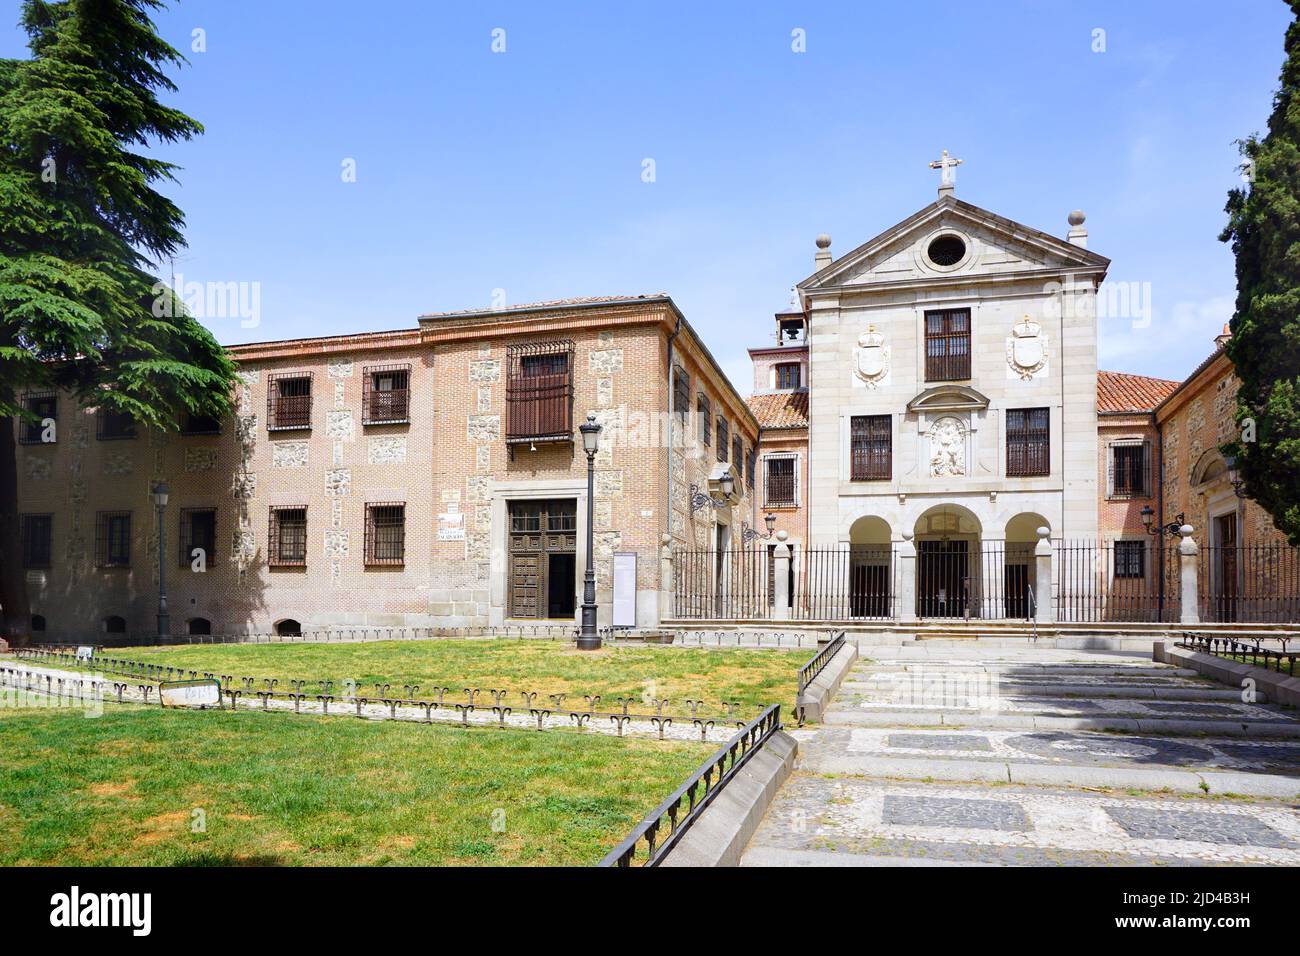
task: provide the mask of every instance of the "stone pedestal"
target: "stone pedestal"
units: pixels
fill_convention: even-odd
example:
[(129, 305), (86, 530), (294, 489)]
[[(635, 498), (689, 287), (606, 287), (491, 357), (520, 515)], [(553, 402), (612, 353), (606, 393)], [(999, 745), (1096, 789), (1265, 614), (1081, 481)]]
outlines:
[(1047, 623), (1056, 621), (1055, 610), (1052, 599), (1052, 548), (1049, 540), (1050, 528), (1041, 527), (1036, 530), (1039, 539), (1035, 547), (1034, 557), (1035, 561), (1035, 599), (1034, 620), (1039, 623)]
[(914, 621), (916, 617), (916, 586), (917, 578), (916, 551), (913, 531), (903, 531), (902, 540), (898, 548), (898, 583), (896, 599), (895, 616), (898, 621)]
[(789, 534), (783, 530), (776, 533), (777, 543), (773, 549), (773, 586), (773, 604), (771, 615), (773, 620), (790, 620), (790, 611), (789, 576), (791, 555), (789, 546), (786, 542)]
[(1193, 529), (1191, 525), (1184, 525), (1179, 528), (1181, 539), (1178, 545), (1179, 562), (1180, 624), (1199, 624), (1198, 587), (1199, 557), (1199, 547), (1192, 537)]

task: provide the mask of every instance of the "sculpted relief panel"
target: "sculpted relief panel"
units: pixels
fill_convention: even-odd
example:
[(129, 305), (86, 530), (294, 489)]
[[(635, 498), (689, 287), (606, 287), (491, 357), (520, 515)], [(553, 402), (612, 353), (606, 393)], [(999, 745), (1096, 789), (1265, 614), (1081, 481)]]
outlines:
[(943, 417), (934, 421), (929, 427), (930, 451), (930, 466), (929, 473), (931, 477), (941, 477), (964, 476), (966, 472), (967, 448), (967, 437), (966, 428), (960, 420), (952, 417)]

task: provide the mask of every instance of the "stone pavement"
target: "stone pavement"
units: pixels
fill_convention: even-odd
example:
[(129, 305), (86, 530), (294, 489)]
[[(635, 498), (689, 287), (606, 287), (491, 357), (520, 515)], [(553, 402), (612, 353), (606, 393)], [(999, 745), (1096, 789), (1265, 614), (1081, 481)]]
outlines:
[(1239, 691), (1136, 655), (934, 641), (898, 647), (871, 647), (847, 677), (822, 726), (793, 731), (800, 744), (799, 766), (769, 810), (744, 855), (743, 865), (1147, 865), (1300, 864), (1300, 714), (1258, 699), (1244, 703)]

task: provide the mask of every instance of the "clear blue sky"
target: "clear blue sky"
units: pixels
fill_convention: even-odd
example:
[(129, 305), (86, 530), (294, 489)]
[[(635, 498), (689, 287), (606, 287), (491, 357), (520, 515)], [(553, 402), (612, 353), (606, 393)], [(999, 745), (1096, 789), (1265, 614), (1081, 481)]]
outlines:
[[(187, 214), (189, 248), (175, 267), (188, 280), (261, 283), (261, 327), (244, 330), (236, 319), (208, 321), (223, 343), (410, 327), (420, 312), (488, 306), (497, 287), (511, 303), (584, 295), (666, 291), (672, 295), (744, 392), (750, 381), (745, 346), (763, 342), (790, 286), (812, 272), (813, 238), (825, 230), (841, 254), (932, 201), (937, 177), (925, 165), (945, 147), (961, 158), (957, 196), (1060, 236), (1072, 207), (1087, 211), (1091, 248), (1112, 259), (1111, 280), (1150, 284), (1154, 317), (1149, 329), (1116, 319), (1101, 326), (1102, 367), (1180, 378), (1206, 355), (1218, 327), (1231, 316), (1234, 282), (1231, 253), (1218, 239), (1226, 191), (1238, 181), (1233, 139), (1264, 127), (1277, 81), (1289, 9), (1279, 0), (1072, 3), (1056, 0), (777, 3), (723, 2), (624, 4), (191, 0), (159, 16), (162, 34), (190, 57), (171, 102), (203, 122), (207, 135), (162, 153), (185, 167), (173, 194)], [(0, 56), (24, 56), (24, 36), (14, 26), (0, 32)], [(189, 52), (195, 27), (206, 30), (207, 52)], [(493, 28), (505, 29), (506, 53), (491, 52)], [(357, 182), (342, 182), (343, 159), (356, 159)], [(806, 30), (806, 53), (790, 50), (794, 28)], [(656, 163), (656, 182), (641, 182), (644, 158)], [(1105, 53), (1092, 52), (1094, 28), (1105, 29)]]

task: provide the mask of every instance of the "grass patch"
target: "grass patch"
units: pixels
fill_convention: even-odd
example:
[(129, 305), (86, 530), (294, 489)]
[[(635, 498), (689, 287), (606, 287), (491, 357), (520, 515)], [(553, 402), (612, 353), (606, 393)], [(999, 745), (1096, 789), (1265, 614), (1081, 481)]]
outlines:
[(356, 680), (361, 695), (375, 695), (376, 684), (391, 684), (391, 694), (402, 695), (404, 684), (418, 685), (422, 696), (431, 696), (435, 687), (450, 687), (449, 694), (461, 695), (465, 686), (483, 689), (509, 689), (517, 706), (520, 691), (538, 692), (538, 702), (548, 705), (547, 695), (565, 693), (568, 705), (582, 707), (584, 695), (601, 695), (603, 706), (613, 708), (617, 697), (631, 698), (648, 708), (653, 699), (669, 699), (666, 712), (679, 716), (689, 714), (686, 699), (704, 700), (701, 713), (721, 714), (723, 701), (738, 701), (741, 715), (750, 719), (771, 703), (792, 704), (796, 694), (798, 668), (810, 657), (807, 650), (792, 651), (608, 645), (598, 651), (577, 651), (571, 644), (547, 641), (495, 639), (370, 642), (351, 644), (191, 645), (111, 649), (106, 656), (233, 676), (280, 679), (278, 690), (290, 691), (289, 679), (307, 680), (306, 693), (318, 693), (322, 681), (334, 680), (336, 693), (341, 693), (346, 680)]
[(224, 711), (195, 712), (124, 706), (91, 720), (72, 711), (14, 710), (0, 711), (0, 865), (589, 865), (595, 863), (716, 748), (711, 745), (590, 735), (564, 731), (537, 733)]

